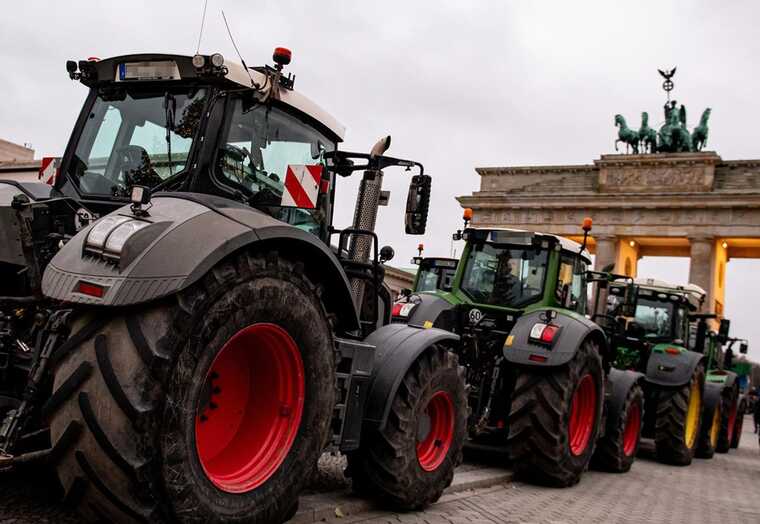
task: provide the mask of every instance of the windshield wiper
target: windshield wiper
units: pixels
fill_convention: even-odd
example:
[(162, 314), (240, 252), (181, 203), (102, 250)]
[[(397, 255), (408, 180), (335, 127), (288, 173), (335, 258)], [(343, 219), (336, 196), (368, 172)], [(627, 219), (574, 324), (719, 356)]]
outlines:
[(176, 100), (174, 96), (167, 91), (164, 98), (165, 120), (165, 137), (167, 145), (167, 156), (169, 171), (169, 178), (173, 177), (173, 165), (171, 149), (171, 134), (174, 129), (174, 124), (176, 108)]

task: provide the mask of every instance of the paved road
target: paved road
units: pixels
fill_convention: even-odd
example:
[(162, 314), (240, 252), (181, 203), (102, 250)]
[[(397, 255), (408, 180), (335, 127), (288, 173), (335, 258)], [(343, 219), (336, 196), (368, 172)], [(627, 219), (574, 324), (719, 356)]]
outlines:
[[(751, 433), (751, 420), (747, 418), (741, 448), (707, 461), (698, 459), (688, 468), (669, 467), (656, 463), (644, 453), (628, 474), (616, 475), (590, 471), (577, 487), (562, 490), (537, 487), (517, 482), (447, 495), (438, 503), (423, 513), (401, 514), (367, 512), (330, 520), (330, 524), (365, 524), (406, 523), (444, 524), (540, 523), (591, 523), (614, 522), (625, 524), (729, 524), (760, 523), (760, 454), (756, 436)], [(73, 523), (80, 522), (75, 514), (53, 499), (52, 495), (44, 486), (38, 473), (29, 472), (0, 476), (0, 524)], [(324, 478), (318, 484), (329, 485), (333, 489), (345, 487), (345, 482), (336, 477), (340, 464), (330, 464), (329, 460), (323, 467)], [(331, 499), (337, 507), (347, 502), (344, 494)], [(479, 465), (464, 465), (461, 471), (478, 470)]]
[(679, 524), (760, 524), (760, 452), (756, 435), (751, 432), (751, 421), (748, 416), (740, 448), (726, 455), (716, 454), (712, 460), (696, 460), (690, 467), (682, 468), (662, 465), (652, 460), (651, 451), (644, 450), (628, 474), (619, 475), (589, 471), (576, 487), (565, 489), (541, 488), (517, 482), (447, 496), (424, 513), (404, 514), (370, 512), (328, 521), (332, 523), (353, 524), (417, 523), (434, 524), (559, 523)]

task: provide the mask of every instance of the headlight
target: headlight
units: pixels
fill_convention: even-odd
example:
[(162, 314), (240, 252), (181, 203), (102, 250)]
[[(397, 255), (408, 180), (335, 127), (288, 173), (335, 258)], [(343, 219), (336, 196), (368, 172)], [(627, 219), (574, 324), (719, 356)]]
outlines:
[(105, 251), (111, 254), (120, 255), (125, 243), (134, 233), (152, 224), (141, 221), (131, 220), (117, 226), (108, 237), (105, 247)]

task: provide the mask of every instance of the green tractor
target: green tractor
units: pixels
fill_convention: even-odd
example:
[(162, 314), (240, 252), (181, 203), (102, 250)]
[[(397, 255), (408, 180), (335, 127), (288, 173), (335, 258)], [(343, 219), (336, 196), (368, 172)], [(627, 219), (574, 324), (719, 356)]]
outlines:
[[(743, 422), (745, 414), (750, 413), (750, 395), (749, 395), (752, 370), (752, 364), (745, 358), (748, 351), (748, 341), (745, 339), (730, 338), (727, 353), (731, 355), (730, 364), (726, 364), (733, 372), (737, 374), (737, 381), (739, 389), (739, 396), (738, 411), (733, 436), (731, 440), (731, 448), (737, 448), (740, 442), (743, 426)], [(732, 346), (738, 341), (740, 345), (739, 348), (740, 356), (736, 361), (733, 358)]]
[[(642, 436), (654, 439), (657, 457), (662, 462), (675, 465), (690, 465), (694, 456), (709, 458), (720, 445), (721, 427), (727, 404), (721, 400), (725, 394), (725, 388), (733, 384), (732, 373), (716, 369), (713, 373), (714, 350), (706, 341), (717, 337), (707, 337), (706, 320), (715, 316), (697, 314), (706, 293), (696, 285), (680, 286), (649, 278), (621, 282), (611, 278), (609, 284), (599, 286), (605, 292), (597, 291), (597, 311), (602, 308), (605, 314), (592, 316), (598, 322), (602, 322), (597, 316), (604, 316), (614, 355), (614, 367), (633, 370), (644, 374), (645, 415)], [(635, 309), (632, 317), (620, 313), (620, 305), (628, 303), (631, 295), (635, 296)]]
[(418, 246), (418, 256), (414, 257), (411, 262), (418, 267), (411, 291), (415, 292), (440, 290), (447, 291), (451, 290), (458, 263), (458, 259), (450, 257), (423, 257), (424, 244), (420, 243)]
[[(704, 420), (711, 420), (709, 439), (707, 431), (703, 429), (699, 454), (711, 457), (714, 452), (727, 453), (731, 447), (738, 447), (741, 436), (741, 429), (742, 418), (739, 414), (741, 406), (741, 396), (739, 376), (733, 369), (733, 344), (740, 340), (729, 337), (730, 323), (729, 319), (721, 319), (717, 333), (709, 329), (708, 320), (717, 318), (714, 314), (693, 315), (694, 347), (705, 354), (707, 361), (705, 400), (706, 411), (702, 416), (709, 415), (713, 417)], [(741, 343), (740, 352), (746, 353), (747, 349), (746, 343)], [(711, 405), (715, 406), (709, 414), (706, 409)], [(723, 350), (724, 344), (728, 344), (727, 349)]]
[[(628, 400), (637, 386), (636, 374), (625, 372), (611, 375), (607, 339), (600, 327), (585, 317), (588, 256), (584, 245), (554, 235), (507, 229), (466, 227), (470, 217), (465, 213), (465, 228), (453, 237), (466, 243), (451, 289), (416, 292), (408, 296), (408, 305), (393, 320), (415, 326), (445, 329), (461, 336), (456, 352), (466, 371), (469, 398), (468, 445), (483, 449), (508, 451), (516, 473), (522, 478), (547, 485), (566, 486), (576, 484), (591, 461), (598, 438), (603, 434), (616, 454), (609, 469), (625, 470), (633, 459), (639, 430)], [(586, 235), (591, 228), (590, 220), (583, 223)], [(625, 431), (632, 418), (634, 429)], [(622, 429), (612, 432), (605, 429), (612, 426)]]

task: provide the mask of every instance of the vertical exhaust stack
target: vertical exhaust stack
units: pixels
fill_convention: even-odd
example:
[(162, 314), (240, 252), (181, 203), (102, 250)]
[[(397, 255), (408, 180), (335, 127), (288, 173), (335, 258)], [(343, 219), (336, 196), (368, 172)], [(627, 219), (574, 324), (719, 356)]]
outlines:
[[(382, 187), (383, 171), (370, 168), (365, 171), (359, 187), (352, 228), (374, 232), (379, 206)], [(368, 262), (371, 254), (372, 244), (372, 237), (365, 235), (353, 235), (349, 247), (349, 259), (358, 262)], [(362, 279), (352, 278), (351, 284), (355, 305), (360, 309), (364, 293), (365, 283)], [(385, 153), (390, 146), (391, 136), (386, 136), (378, 141), (372, 148), (370, 152), (370, 166), (372, 166), (372, 159)]]

